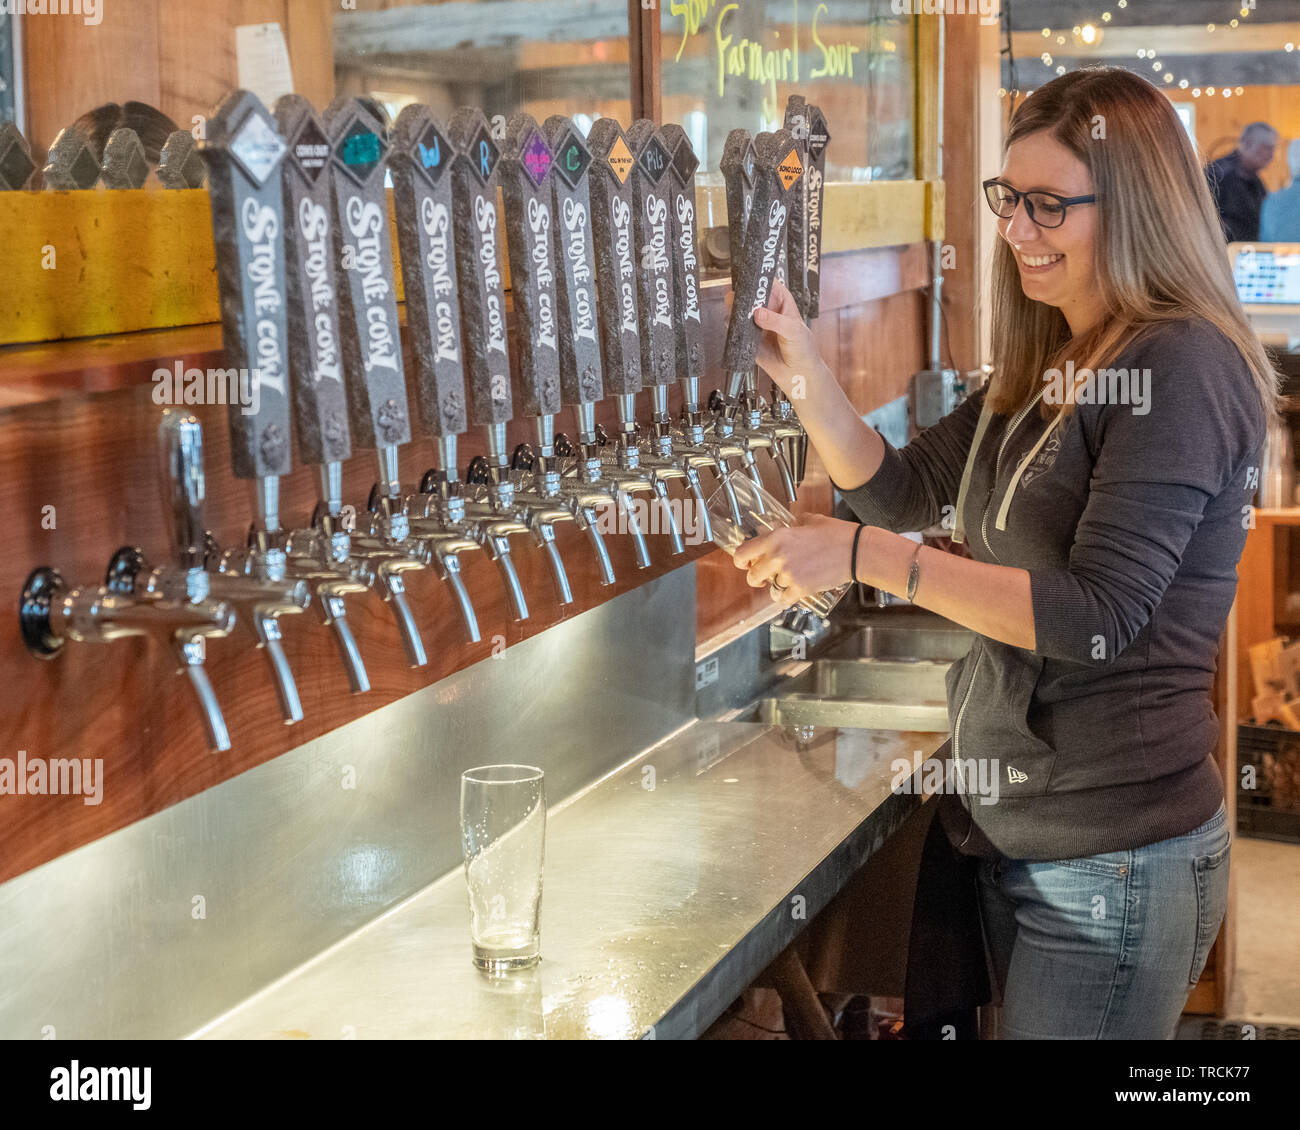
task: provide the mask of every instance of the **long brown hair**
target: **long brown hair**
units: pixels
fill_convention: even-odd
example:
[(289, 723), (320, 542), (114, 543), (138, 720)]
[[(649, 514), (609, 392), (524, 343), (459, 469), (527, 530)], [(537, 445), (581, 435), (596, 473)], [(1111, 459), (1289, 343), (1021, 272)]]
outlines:
[[(1098, 324), (1073, 339), (1062, 311), (1024, 295), (1012, 248), (999, 238), (993, 260), (992, 350), (995, 372), (988, 396), (991, 409), (1011, 414), (1029, 403), (1042, 387), (1045, 373), (1072, 358), (1079, 369), (1107, 366), (1145, 327), (1199, 316), (1209, 321), (1234, 343), (1250, 368), (1267, 420), (1276, 416), (1278, 391), (1277, 372), (1241, 309), (1231, 272), (1220, 222), (1197, 156), (1170, 100), (1145, 79), (1120, 67), (1095, 66), (1065, 74), (1035, 91), (1014, 113), (1003, 147), (1045, 129), (1089, 168), (1097, 201), (1098, 222), (1094, 254), (1098, 285), (1106, 312)], [(1043, 403), (1044, 416), (1058, 410)]]

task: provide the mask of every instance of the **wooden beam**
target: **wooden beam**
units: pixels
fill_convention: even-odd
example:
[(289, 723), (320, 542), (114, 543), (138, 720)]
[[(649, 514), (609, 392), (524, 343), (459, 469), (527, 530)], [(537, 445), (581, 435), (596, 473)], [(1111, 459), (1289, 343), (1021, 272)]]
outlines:
[(662, 120), (662, 20), (658, 6), (661, 0), (627, 0), (630, 35), (630, 62), (633, 118), (649, 118), (657, 122)]
[(336, 48), (339, 58), (353, 61), (373, 53), (448, 49), (458, 46), (505, 47), (527, 41), (560, 42), (627, 37), (629, 7), (625, 0), (575, 0), (539, 5), (532, 0), (498, 0), (489, 6), (467, 0), (451, 0), (441, 4), (394, 7), (379, 11), (339, 12), (333, 17)]

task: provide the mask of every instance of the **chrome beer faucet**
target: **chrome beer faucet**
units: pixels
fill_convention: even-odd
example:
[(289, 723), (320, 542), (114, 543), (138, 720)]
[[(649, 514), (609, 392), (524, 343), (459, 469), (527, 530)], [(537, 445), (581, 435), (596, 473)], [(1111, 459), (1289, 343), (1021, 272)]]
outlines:
[(511, 555), (510, 537), (533, 533), (517, 516), (506, 444), (506, 425), (514, 415), (507, 336), (506, 311), (497, 240), (496, 192), (501, 150), (480, 110), (463, 106), (450, 118), (447, 133), (455, 154), (451, 168), (455, 246), (463, 344), (465, 351), (470, 423), (485, 430), (487, 442), (486, 471), (483, 477), (476, 462), (474, 479), (485, 477), (486, 481), (466, 481), (470, 491), (464, 508), (475, 536), (497, 565), (516, 621), (529, 618), (528, 608)]
[(369, 690), (369, 679), (347, 616), (346, 597), (367, 592), (374, 580), (351, 555), (351, 537), (342, 506), (342, 465), (352, 454), (340, 340), (329, 180), (330, 145), (322, 124), (307, 99), (291, 94), (278, 99), (273, 113), (288, 147), (281, 166), (285, 233), (289, 354), (293, 420), (300, 462), (317, 469), (319, 499), (309, 528), (292, 531), (286, 542), (288, 577), (308, 583), (322, 622), (332, 630), (353, 694)]
[(465, 489), (458, 476), (458, 436), (468, 429), (461, 316), (457, 282), (456, 240), (453, 217), (453, 178), (450, 172), (457, 154), (446, 132), (425, 105), (413, 104), (403, 109), (394, 126), (389, 164), (394, 179), (394, 199), (419, 416), (437, 451), (438, 463), (424, 474), (417, 492), (406, 499), (413, 542), (452, 590), (469, 643), (481, 640), (477, 618), (461, 571), (461, 555), (483, 548), (475, 530), (467, 523)]
[[(729, 217), (733, 239), (741, 228), (741, 244), (733, 243), (733, 300), (724, 352), (724, 369), (730, 374), (726, 394), (716, 405), (716, 432), (722, 438), (733, 438), (745, 449), (744, 466), (756, 485), (763, 486), (752, 452), (754, 448), (766, 449), (778, 465), (789, 501), (793, 501), (794, 483), (779, 437), (761, 424), (761, 404), (754, 389), (755, 360), (760, 334), (752, 313), (767, 303), (785, 251), (790, 192), (803, 175), (803, 163), (793, 137), (785, 130), (758, 135), (751, 144), (742, 130), (730, 134), (722, 168), (728, 181)], [(744, 217), (745, 197), (751, 190), (748, 221)], [(741, 214), (730, 214), (735, 207)]]
[(235, 614), (229, 604), (210, 599), (202, 583), (207, 575), (200, 567), (195, 570), (191, 592), (179, 599), (166, 599), (114, 592), (104, 585), (67, 588), (62, 575), (50, 567), (40, 567), (29, 575), (22, 591), (19, 615), (21, 635), (31, 654), (43, 659), (57, 658), (67, 642), (100, 644), (134, 636), (159, 636), (167, 640), (196, 697), (210, 747), (219, 753), (230, 749), (230, 740), (224, 717), (204, 667), (207, 639), (227, 636), (234, 626)]
[(340, 342), (352, 440), (376, 452), (379, 479), (372, 493), (366, 529), (351, 538), (350, 554), (371, 570), (377, 591), (389, 604), (399, 626), (408, 664), (416, 668), (427, 664), (427, 655), (407, 599), (404, 574), (428, 567), (413, 544), (399, 473), (399, 448), (412, 439), (397, 310), (392, 281), (394, 276), (385, 187), (386, 155), (390, 148), (385, 125), (364, 100), (340, 96), (326, 110), (325, 127), (331, 143), (330, 178), (335, 253), (346, 268), (344, 284), (339, 290)]
[[(246, 375), (227, 407), (233, 473), (253, 485), (255, 517), (245, 546), (208, 562), (213, 593), (244, 610), (273, 671), (285, 722), (302, 720), (300, 699), (281, 644), (279, 616), (300, 613), (311, 600), (306, 584), (287, 579), (286, 537), (279, 520), (279, 478), (291, 470), (288, 365), (287, 279), (283, 240), (282, 160), (287, 148), (274, 119), (255, 95), (237, 90), (225, 99), (213, 117), (203, 152), (210, 171), (210, 202), (221, 304), (224, 354), (228, 369)], [(177, 554), (186, 562), (196, 550), (189, 540), (196, 515), (181, 513), (186, 507), (201, 506), (203, 495), (202, 438), (196, 417), (167, 411), (160, 427), (159, 439), (175, 526)], [(171, 583), (169, 567), (161, 570), (156, 581), (165, 594)]]

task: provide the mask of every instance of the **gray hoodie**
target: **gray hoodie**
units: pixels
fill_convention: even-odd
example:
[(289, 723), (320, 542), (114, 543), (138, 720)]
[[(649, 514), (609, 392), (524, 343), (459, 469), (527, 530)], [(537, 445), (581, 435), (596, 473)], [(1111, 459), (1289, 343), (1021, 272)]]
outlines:
[[(1206, 321), (1188, 320), (1149, 327), (1092, 386), (1093, 395), (1053, 429), (1035, 405), (1009, 418), (991, 414), (972, 461), (961, 519), (975, 560), (1026, 569), (1030, 576), (1037, 649), (1028, 651), (977, 635), (970, 653), (952, 666), (947, 680), (953, 759), (971, 781), (997, 775), (998, 799), (962, 795), (965, 852), (1034, 860), (1070, 858), (1134, 848), (1186, 833), (1211, 817), (1224, 796), (1213, 754), (1219, 730), (1210, 699), (1219, 639), (1236, 592), (1236, 567), (1250, 524), (1266, 428), (1249, 368), (1230, 341)], [(983, 390), (899, 451), (887, 444), (884, 462), (868, 483), (842, 493), (863, 522), (899, 532), (914, 531), (951, 519), (983, 406)]]

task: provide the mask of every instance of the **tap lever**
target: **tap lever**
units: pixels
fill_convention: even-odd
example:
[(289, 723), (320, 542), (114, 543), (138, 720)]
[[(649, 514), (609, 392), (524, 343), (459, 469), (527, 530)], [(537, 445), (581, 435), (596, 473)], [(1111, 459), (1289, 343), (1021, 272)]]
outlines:
[(617, 120), (604, 117), (592, 125), (586, 141), (592, 160), (588, 174), (593, 242), (603, 251), (594, 257), (605, 392), (619, 397), (635, 395), (642, 387), (636, 262), (631, 176), (635, 158), (628, 139)]
[(724, 350), (724, 368), (731, 375), (727, 399), (727, 413), (733, 413), (746, 376), (752, 375), (760, 333), (753, 319), (754, 311), (767, 303), (776, 273), (780, 250), (786, 237), (790, 193), (804, 172), (795, 141), (786, 130), (773, 133), (763, 133), (754, 139), (754, 181), (751, 220), (744, 229), (743, 253), (735, 269), (735, 293)]
[(233, 629), (235, 614), (227, 604), (213, 601), (173, 601), (112, 591), (103, 586), (67, 589), (59, 572), (44, 566), (28, 576), (21, 595), (19, 616), (22, 639), (32, 654), (43, 659), (54, 659), (68, 640), (81, 643), (109, 643), (117, 639), (154, 633), (165, 633), (198, 698), (210, 747), (220, 752), (231, 748), (225, 721), (203, 667), (207, 636), (223, 637)]

